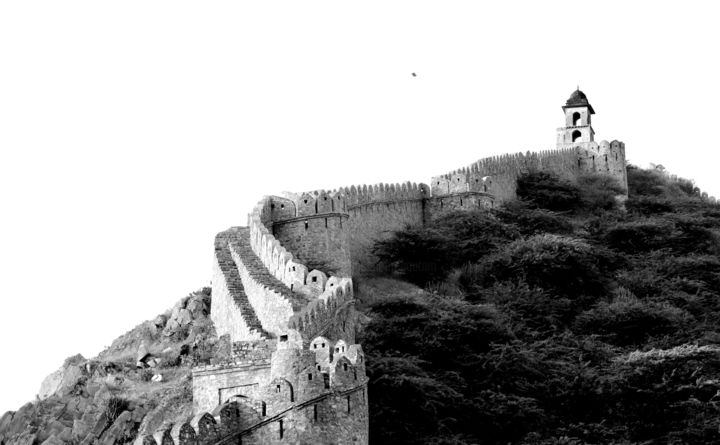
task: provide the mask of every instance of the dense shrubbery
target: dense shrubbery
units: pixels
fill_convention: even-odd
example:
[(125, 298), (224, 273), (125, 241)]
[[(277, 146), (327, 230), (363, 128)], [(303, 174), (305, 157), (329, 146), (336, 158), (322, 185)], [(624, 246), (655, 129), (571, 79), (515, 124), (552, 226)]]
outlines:
[(573, 210), (578, 207), (581, 201), (580, 193), (578, 187), (566, 181), (561, 181), (555, 176), (548, 173), (540, 172), (532, 172), (518, 178), (517, 183), (517, 195), (519, 199), (528, 203), (536, 207), (556, 211), (566, 211)]
[(619, 261), (607, 250), (597, 246), (593, 246), (581, 239), (544, 234), (515, 241), (505, 246), (497, 253), (478, 263), (466, 265), (460, 277), (460, 282), (467, 288), (478, 286), (486, 287), (496, 282), (526, 282), (529, 286), (543, 289), (559, 297), (577, 299), (587, 296), (599, 296), (605, 294), (610, 284), (609, 275)]
[(519, 236), (517, 229), (503, 223), (496, 218), (482, 211), (452, 213), (435, 220), (423, 227), (412, 228), (396, 233), (394, 237), (378, 243), (375, 247), (375, 254), (402, 278), (421, 285), (444, 278), (449, 271), (467, 262), (475, 261), (493, 251), (499, 246)]
[(686, 322), (686, 313), (680, 309), (667, 303), (660, 303), (652, 301), (642, 301), (627, 291), (621, 291), (618, 296), (609, 302), (601, 301), (594, 307), (578, 316), (576, 322), (579, 332), (590, 335), (597, 335), (609, 342), (620, 346), (633, 345), (641, 345), (650, 338), (673, 334)]
[(433, 291), (416, 297), (376, 302), (369, 307), (370, 322), (362, 340), (369, 358), (371, 431), (372, 443), (537, 444), (720, 443), (720, 348), (712, 345), (720, 344), (720, 207), (704, 200), (690, 181), (671, 179), (661, 171), (628, 168), (628, 196), (624, 211), (616, 196), (621, 188), (599, 176), (589, 175), (572, 184), (543, 173), (530, 173), (518, 179), (518, 200), (490, 213), (458, 213), (438, 220), (423, 229), (409, 229), (378, 245), (377, 253), (402, 276)]

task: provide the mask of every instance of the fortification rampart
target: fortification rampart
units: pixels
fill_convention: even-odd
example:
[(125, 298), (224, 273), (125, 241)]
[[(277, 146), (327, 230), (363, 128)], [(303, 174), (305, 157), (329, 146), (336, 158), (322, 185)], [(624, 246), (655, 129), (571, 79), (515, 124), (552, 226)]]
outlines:
[[(290, 199), (272, 196), (263, 198), (250, 215), (249, 220), (251, 247), (261, 260), (267, 270), (294, 292), (311, 296), (317, 296), (325, 290), (321, 283), (326, 282), (328, 276), (350, 277), (350, 254), (347, 248), (347, 230), (342, 227), (343, 219), (347, 219), (347, 215), (339, 212), (345, 209), (342, 195), (329, 196), (323, 192), (319, 195), (302, 194), (297, 203)], [(299, 258), (303, 253), (311, 261), (308, 266)], [(326, 266), (329, 274), (312, 266)], [(274, 231), (283, 242), (276, 238)]]
[(407, 227), (417, 227), (451, 211), (492, 208), (516, 197), (517, 177), (528, 171), (547, 171), (572, 182), (584, 173), (595, 172), (611, 175), (627, 187), (624, 143), (617, 141), (595, 143), (590, 118), (594, 111), (581, 91), (574, 92), (564, 108), (567, 126), (558, 130), (558, 149), (545, 151), (510, 154), (482, 159), (466, 167), (431, 179), (431, 186), (409, 183), (354, 186), (263, 198), (248, 216), (248, 228), (236, 228), (217, 236), (213, 288), (213, 319), (219, 334), (231, 334), (234, 362), (193, 370), (196, 412), (210, 411), (185, 424), (175, 426), (145, 440), (168, 443), (336, 443), (367, 442), (367, 399), (363, 352), (354, 342), (356, 321), (352, 277), (375, 272), (377, 261), (373, 251), (376, 243)]
[(373, 252), (373, 248), (376, 242), (390, 237), (394, 231), (400, 230), (408, 226), (415, 227), (424, 225), (424, 201), (431, 196), (428, 185), (407, 182), (400, 184), (381, 184), (344, 187), (338, 189), (344, 194), (349, 215), (348, 228), (350, 235), (349, 241), (353, 272), (359, 275), (369, 274), (376, 268), (377, 260)]
[[(353, 290), (351, 277), (330, 275), (318, 269), (308, 270), (306, 265), (296, 260), (294, 254), (272, 235), (272, 230), (312, 218), (322, 221), (337, 210), (345, 211), (346, 207), (344, 196), (339, 192), (330, 197), (335, 202), (328, 202), (323, 198), (328, 195), (316, 192), (311, 205), (303, 205), (305, 200), (310, 201), (305, 195), (300, 195), (301, 203), (278, 197), (265, 197), (249, 216), (250, 228), (233, 228), (218, 235), (216, 241), (215, 264), (213, 282), (215, 303), (211, 315), (219, 335), (229, 334), (232, 341), (247, 341), (268, 338), (288, 338), (305, 344), (320, 332), (329, 333), (336, 338), (354, 338), (355, 320), (352, 316)], [(341, 250), (349, 265), (349, 248), (331, 244), (326, 251)], [(339, 218), (347, 220), (348, 214), (340, 214)], [(298, 213), (304, 214), (298, 219)]]
[(248, 444), (285, 443), (367, 443), (368, 426), (367, 403), (367, 379), (365, 372), (364, 356), (359, 345), (318, 337), (311, 342), (311, 347), (306, 349), (291, 341), (242, 343), (232, 349), (241, 353), (236, 362), (193, 369), (195, 416), (185, 422), (165, 426), (155, 433), (142, 438), (142, 444), (215, 444), (233, 442)]

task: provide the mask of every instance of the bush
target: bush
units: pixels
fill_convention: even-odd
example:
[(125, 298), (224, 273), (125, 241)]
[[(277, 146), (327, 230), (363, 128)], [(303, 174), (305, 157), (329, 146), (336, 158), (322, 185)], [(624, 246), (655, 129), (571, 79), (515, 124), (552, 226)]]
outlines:
[(605, 294), (611, 285), (611, 272), (619, 266), (618, 258), (605, 249), (591, 245), (580, 239), (551, 235), (537, 235), (530, 238), (516, 241), (508, 245), (499, 252), (476, 265), (464, 269), (459, 281), (467, 288), (472, 290), (474, 286), (488, 287), (497, 282), (511, 282), (518, 283), (522, 280), (531, 287), (543, 289), (562, 298), (569, 298), (577, 302), (584, 296), (600, 296)]
[(646, 220), (634, 221), (619, 223), (608, 228), (603, 236), (603, 240), (608, 246), (630, 254), (644, 252), (667, 247), (667, 242), (674, 229), (674, 225), (670, 221), (662, 219), (648, 219)]
[(477, 372), (479, 355), (491, 349), (493, 343), (508, 341), (510, 335), (499, 313), (492, 307), (469, 304), (460, 300), (428, 296), (411, 298), (392, 299), (372, 304), (369, 314), (372, 319), (363, 332), (362, 342), (367, 354), (368, 373), (370, 380), (370, 413), (373, 426), (371, 430), (373, 443), (432, 443), (452, 432), (473, 437), (479, 413), (475, 399), (466, 397)]
[(676, 197), (698, 197), (700, 193), (699, 189), (689, 180), (681, 178), (673, 180), (662, 168), (648, 169), (640, 169), (630, 164), (627, 169), (628, 181), (628, 193), (631, 198), (637, 196)]
[(673, 306), (638, 299), (628, 291), (621, 289), (616, 297), (610, 302), (601, 302), (590, 310), (578, 316), (576, 326), (579, 332), (587, 334), (598, 334), (607, 341), (620, 346), (637, 345), (646, 342), (649, 338), (672, 334), (685, 324), (688, 314)]
[(474, 292), (466, 296), (470, 301), (494, 305), (501, 309), (510, 319), (512, 323), (512, 331), (525, 337), (543, 337), (553, 333), (562, 331), (567, 325), (574, 312), (572, 299), (555, 296), (540, 288), (532, 288), (523, 281), (517, 282), (500, 282), (488, 287), (476, 287)]
[(515, 226), (520, 234), (527, 236), (544, 233), (565, 234), (571, 234), (573, 231), (573, 227), (569, 219), (556, 213), (541, 209), (530, 208), (528, 204), (521, 201), (510, 201), (494, 212), (498, 218), (506, 224), (511, 224)]
[(535, 207), (556, 211), (568, 211), (576, 209), (581, 204), (581, 198), (579, 189), (574, 185), (567, 181), (561, 180), (556, 176), (549, 173), (534, 171), (520, 175), (517, 179), (517, 193), (518, 199), (526, 202)]
[(125, 411), (129, 408), (129, 401), (123, 398), (119, 397), (112, 396), (106, 402), (104, 411), (108, 426), (113, 423), (114, 423), (117, 418)]
[(615, 178), (601, 173), (593, 173), (580, 176), (577, 183), (581, 198), (581, 205), (583, 209), (593, 212), (602, 211), (609, 211), (618, 208), (619, 203), (618, 196), (625, 195), (626, 191), (623, 186), (619, 184)]
[(672, 200), (663, 197), (647, 196), (635, 196), (628, 199), (625, 204), (626, 210), (631, 213), (635, 213), (644, 216), (649, 216), (674, 212), (675, 208)]
[(651, 218), (618, 223), (607, 228), (602, 238), (605, 244), (611, 247), (630, 254), (634, 254), (663, 249), (667, 249), (673, 252), (682, 254), (693, 253), (703, 253), (716, 254), (720, 249), (720, 245), (717, 235), (710, 229), (703, 226), (703, 222), (691, 217), (674, 217), (672, 218)]
[(618, 357), (606, 371), (603, 384), (603, 390), (607, 404), (614, 407), (608, 421), (627, 427), (631, 441), (641, 443), (720, 443), (720, 410), (713, 400), (720, 387), (718, 380), (707, 377), (717, 375), (720, 370), (720, 355), (717, 348), (697, 347), (690, 345), (683, 345), (669, 349), (630, 353)]
[(376, 242), (373, 251), (380, 260), (393, 271), (405, 279), (419, 285), (423, 286), (430, 282), (443, 281), (448, 272), (466, 262), (476, 260), (494, 251), (497, 247), (518, 236), (517, 230), (484, 211), (451, 212), (420, 228), (409, 228), (396, 232), (389, 239)]

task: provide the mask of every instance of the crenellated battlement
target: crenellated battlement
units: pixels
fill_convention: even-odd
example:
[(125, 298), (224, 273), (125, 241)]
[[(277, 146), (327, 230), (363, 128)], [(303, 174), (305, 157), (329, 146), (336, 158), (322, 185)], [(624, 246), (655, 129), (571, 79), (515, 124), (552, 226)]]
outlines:
[(359, 206), (376, 203), (401, 202), (408, 201), (423, 200), (430, 196), (428, 185), (409, 182), (404, 183), (388, 184), (384, 183), (369, 185), (363, 185), (344, 187), (340, 189), (347, 198), (347, 202), (348, 208), (353, 208)]

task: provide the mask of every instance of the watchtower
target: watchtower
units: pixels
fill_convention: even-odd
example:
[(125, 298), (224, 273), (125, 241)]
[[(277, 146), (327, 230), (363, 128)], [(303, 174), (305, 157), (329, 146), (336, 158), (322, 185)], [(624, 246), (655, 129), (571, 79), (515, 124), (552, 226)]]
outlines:
[(558, 128), (557, 144), (557, 148), (564, 148), (581, 146), (586, 149), (590, 142), (594, 142), (594, 131), (591, 125), (591, 116), (595, 113), (585, 94), (578, 89), (573, 92), (562, 108), (565, 114), (565, 127)]

